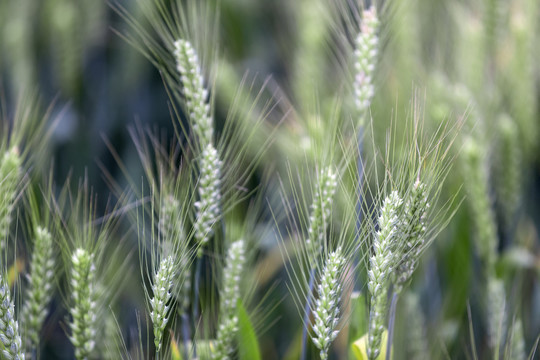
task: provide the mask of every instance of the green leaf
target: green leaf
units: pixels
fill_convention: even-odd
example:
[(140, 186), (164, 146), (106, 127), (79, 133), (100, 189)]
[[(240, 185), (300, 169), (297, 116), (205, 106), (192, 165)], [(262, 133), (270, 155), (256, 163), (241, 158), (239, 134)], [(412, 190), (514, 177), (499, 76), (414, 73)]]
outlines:
[(284, 356), (283, 357), (284, 360), (296, 360), (300, 358), (302, 349), (301, 350), (302, 344), (302, 329), (300, 328), (297, 332), (296, 330), (294, 337), (290, 343), (286, 352)]
[(11, 287), (16, 283), (20, 273), (24, 270), (25, 266), (25, 262), (21, 259), (17, 259), (13, 265), (8, 269), (7, 279), (8, 281), (8, 285)]
[(182, 360), (181, 352), (180, 352), (178, 344), (174, 338), (175, 337), (171, 337), (171, 360)]
[(368, 313), (365, 295), (360, 292), (356, 291), (351, 294), (351, 299), (350, 301), (352, 309), (351, 310), (351, 314), (349, 322), (349, 339), (351, 343), (355, 340), (359, 338), (366, 332), (368, 325)]
[(238, 303), (238, 311), (239, 329), (238, 333), (239, 355), (239, 360), (260, 360), (261, 356), (257, 337), (247, 311), (240, 300)]
[[(358, 339), (351, 344), (351, 350), (355, 360), (368, 360), (367, 347), (368, 333), (365, 333), (362, 337)], [(382, 335), (381, 350), (379, 355), (376, 360), (385, 360), (386, 356), (388, 333), (385, 329)]]

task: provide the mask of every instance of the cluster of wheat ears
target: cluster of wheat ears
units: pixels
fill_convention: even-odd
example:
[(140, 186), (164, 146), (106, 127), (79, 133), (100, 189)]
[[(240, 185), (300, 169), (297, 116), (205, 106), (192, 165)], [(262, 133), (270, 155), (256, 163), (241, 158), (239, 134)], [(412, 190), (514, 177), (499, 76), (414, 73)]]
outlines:
[[(411, 16), (403, 2), (302, 1), (301, 41), (294, 85), (282, 90), (274, 80), (247, 75), (233, 91), (226, 81), (232, 70), (222, 59), (218, 45), (219, 3), (200, 1), (139, 1), (143, 21), (115, 2), (111, 6), (129, 28), (116, 32), (139, 51), (158, 69), (168, 94), (175, 135), (166, 141), (155, 132), (136, 126), (130, 130), (145, 174), (140, 178), (131, 176), (128, 165), (115, 155), (126, 179), (122, 183), (106, 172), (115, 205), (107, 205), (106, 214), (99, 214), (98, 200), (86, 178), (59, 186), (51, 173), (39, 173), (37, 163), (50, 161), (43, 156), (56, 125), (47, 114), (41, 115), (33, 102), (22, 101), (14, 115), (3, 119), (0, 137), (0, 235), (2, 259), (0, 274), (0, 358), (12, 359), (43, 358), (43, 337), (51, 327), (62, 326), (77, 359), (153, 358), (158, 359), (269, 359), (260, 340), (280, 315), (281, 303), (293, 300), (299, 316), (285, 321), (298, 327), (283, 356), (290, 358), (423, 359), (452, 357), (448, 349), (458, 329), (428, 334), (430, 326), (420, 298), (430, 295), (429, 285), (412, 286), (427, 255), (433, 260), (431, 245), (469, 234), (452, 223), (462, 212), (469, 215), (475, 273), (468, 304), (466, 339), (454, 340), (472, 358), (517, 359), (534, 358), (537, 342), (534, 323), (523, 318), (520, 300), (515, 298), (515, 270), (504, 265), (506, 249), (516, 249), (516, 256), (532, 246), (518, 230), (527, 217), (522, 198), (525, 165), (535, 160), (537, 132), (533, 30), (538, 9), (533, 0), (512, 1), (510, 20), (504, 21), (503, 1), (485, 1), (477, 36), (482, 47), (462, 73), (467, 81), (428, 68), (435, 99), (415, 91), (405, 118), (379, 120), (385, 113), (372, 111), (384, 78), (400, 77), (388, 71), (388, 57), (400, 56), (390, 35), (402, 16)], [(334, 75), (340, 84), (323, 100), (325, 70), (318, 59), (309, 57), (320, 43), (318, 26), (330, 33)], [(145, 308), (131, 309), (138, 319), (136, 327), (124, 324), (117, 304), (128, 303), (120, 294), (128, 286), (139, 286)], [(502, 39), (516, 48), (519, 64), (496, 57)], [(217, 98), (230, 98), (228, 115), (216, 114)], [(268, 287), (269, 273), (282, 271), (282, 281)], [(58, 307), (66, 310), (62, 319), (50, 312)], [(286, 286), (289, 295), (273, 295)], [(138, 238), (138, 247), (128, 239)]]

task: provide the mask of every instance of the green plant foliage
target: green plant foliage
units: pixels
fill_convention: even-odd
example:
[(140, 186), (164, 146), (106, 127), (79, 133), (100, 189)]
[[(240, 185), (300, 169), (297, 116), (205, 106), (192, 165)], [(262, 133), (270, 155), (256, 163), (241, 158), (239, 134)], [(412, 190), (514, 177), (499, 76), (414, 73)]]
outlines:
[(292, 360), (521, 359), (537, 357), (540, 322), (540, 188), (539, 175), (540, 62), (540, 4), (538, 0), (405, 1), (367, 0), (0, 0), (0, 325), (0, 359)]
[[(351, 348), (355, 360), (367, 360), (369, 359), (367, 347), (368, 338), (369, 334), (365, 334), (365, 335), (358, 339), (352, 343)], [(385, 330), (383, 330), (381, 339), (382, 349), (375, 359), (378, 360), (386, 359), (386, 348), (388, 336), (388, 332)]]
[(245, 308), (241, 301), (239, 301), (238, 306), (238, 329), (239, 327), (237, 338), (238, 336), (238, 344), (240, 344), (238, 352), (238, 356), (240, 360), (246, 360), (250, 359), (254, 360), (258, 360), (262, 359), (258, 341), (253, 325)]

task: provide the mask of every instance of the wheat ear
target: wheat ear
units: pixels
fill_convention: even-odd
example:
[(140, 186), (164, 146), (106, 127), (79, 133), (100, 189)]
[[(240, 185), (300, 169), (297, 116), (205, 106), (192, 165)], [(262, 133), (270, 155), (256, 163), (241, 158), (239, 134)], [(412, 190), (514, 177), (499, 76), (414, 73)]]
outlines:
[(39, 334), (44, 321), (48, 312), (48, 305), (52, 297), (53, 289), (54, 265), (53, 242), (51, 234), (47, 229), (41, 227), (37, 227), (35, 233), (34, 246), (28, 278), (29, 287), (23, 309), (23, 316), (26, 332), (29, 342), (27, 349), (39, 347)]
[(398, 253), (401, 253), (396, 273), (396, 278), (394, 292), (399, 294), (410, 279), (415, 269), (425, 241), (426, 225), (426, 213), (429, 207), (426, 185), (417, 180), (413, 186), (412, 190), (405, 204), (403, 220), (401, 224), (403, 237), (403, 244), (398, 244), (399, 248)]
[(363, 11), (363, 16), (360, 31), (356, 39), (355, 44), (356, 48), (354, 54), (355, 78), (354, 82), (355, 104), (361, 121), (360, 125), (364, 125), (365, 119), (365, 114), (369, 107), (374, 94), (373, 77), (375, 71), (378, 48), (377, 50), (378, 41), (377, 30), (378, 32), (379, 22), (377, 18), (375, 7), (373, 5), (368, 9)]
[(314, 314), (315, 321), (313, 326), (314, 334), (312, 339), (314, 343), (320, 351), (320, 356), (322, 360), (328, 359), (328, 352), (331, 344), (338, 334), (337, 327), (339, 323), (340, 307), (342, 288), (341, 282), (345, 263), (345, 260), (341, 253), (341, 248), (339, 248), (329, 255), (322, 273), (321, 281), (318, 287), (319, 298), (317, 299)]
[(96, 329), (97, 308), (95, 282), (95, 266), (93, 262), (93, 255), (83, 249), (77, 248), (72, 256), (72, 277), (71, 281), (73, 305), (71, 309), (72, 321), (70, 327), (72, 332), (70, 339), (75, 348), (75, 355), (77, 360), (88, 359), (92, 357), (95, 349)]
[(212, 359), (217, 360), (221, 360), (230, 359), (234, 351), (234, 340), (238, 330), (237, 304), (240, 298), (240, 285), (241, 275), (245, 261), (245, 243), (242, 239), (232, 243), (228, 252), (227, 263), (224, 272), (224, 276), (222, 290), (220, 294), (220, 300), (219, 325), (216, 339), (212, 354)]
[(152, 310), (150, 316), (153, 324), (154, 342), (156, 349), (156, 353), (161, 352), (163, 333), (168, 321), (169, 311), (169, 302), (171, 298), (171, 290), (175, 273), (174, 258), (171, 256), (161, 259), (157, 272), (154, 275), (152, 288), (153, 296), (150, 300), (150, 306)]
[(0, 340), (3, 345), (2, 354), (7, 359), (24, 360), (25, 358), (21, 345), (21, 340), (18, 323), (15, 318), (14, 306), (11, 297), (9, 287), (2, 276), (0, 276)]
[(222, 162), (220, 160), (216, 149), (209, 143), (203, 151), (200, 161), (200, 174), (198, 187), (199, 199), (195, 204), (197, 212), (196, 219), (194, 226), (195, 232), (195, 238), (198, 242), (199, 250), (198, 254), (201, 256), (204, 247), (212, 235), (213, 231), (213, 227), (220, 214), (220, 201), (221, 197), (220, 190), (220, 178)]
[(17, 148), (13, 147), (12, 149), (5, 153), (0, 162), (0, 242), (2, 249), (6, 247), (7, 238), (12, 218), (12, 213), (17, 192), (17, 187), (20, 181), (21, 173), (21, 159)]
[(402, 199), (398, 195), (397, 191), (393, 191), (384, 201), (379, 219), (379, 229), (376, 234), (373, 241), (373, 246), (374, 252), (370, 259), (370, 268), (368, 272), (368, 288), (371, 295), (371, 303), (369, 321), (369, 329), (367, 349), (367, 353), (370, 360), (375, 360), (380, 355), (382, 335), (385, 325), (385, 316), (387, 312), (387, 293), (391, 274), (395, 265), (395, 259), (391, 249), (393, 248), (399, 232), (400, 226), (398, 211), (402, 203)]

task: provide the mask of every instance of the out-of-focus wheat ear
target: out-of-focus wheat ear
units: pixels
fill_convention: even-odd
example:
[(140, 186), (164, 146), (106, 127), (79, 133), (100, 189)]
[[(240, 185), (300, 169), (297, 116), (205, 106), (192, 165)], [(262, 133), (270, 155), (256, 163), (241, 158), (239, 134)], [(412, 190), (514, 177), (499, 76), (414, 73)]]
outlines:
[(186, 256), (182, 257), (182, 261), (180, 265), (182, 272), (181, 274), (183, 279), (181, 282), (181, 284), (178, 296), (179, 307), (178, 309), (180, 314), (186, 314), (189, 310), (191, 290), (191, 273), (192, 275), (190, 258)]
[(121, 333), (117, 323), (114, 315), (112, 311), (107, 311), (102, 330), (103, 332), (101, 338), (103, 343), (99, 344), (100, 353), (104, 360), (113, 360), (121, 358), (122, 344)]
[(525, 343), (523, 331), (523, 326), (522, 322), (520, 318), (516, 318), (512, 324), (509, 331), (509, 336), (508, 353), (506, 358), (510, 359), (519, 360), (523, 360), (527, 359), (525, 348)]
[(410, 293), (404, 298), (405, 302), (407, 325), (407, 336), (406, 340), (408, 345), (407, 348), (408, 350), (407, 355), (409, 359), (426, 360), (430, 358), (429, 351), (425, 317), (421, 310), (418, 295)]
[(182, 223), (179, 223), (181, 209), (179, 201), (172, 195), (166, 195), (161, 201), (161, 207), (159, 215), (159, 224), (158, 224), (162, 237), (165, 241), (176, 242), (184, 241), (185, 235), (184, 229)]
[(301, 360), (305, 359), (306, 353), (308, 329), (309, 329), (309, 318), (315, 281), (316, 270), (319, 265), (319, 260), (323, 247), (326, 247), (325, 241), (327, 228), (331, 218), (331, 214), (333, 199), (337, 186), (337, 178), (331, 166), (322, 170), (318, 177), (317, 187), (314, 192), (309, 219), (308, 237), (305, 241), (307, 263), (309, 270), (309, 281), (307, 285), (307, 292), (306, 303), (304, 307), (304, 313), (302, 339), (301, 346)]
[(524, 156), (527, 160), (536, 159), (538, 152), (538, 136), (539, 132), (537, 99), (538, 95), (537, 85), (538, 45), (539, 24), (538, 17), (538, 11), (540, 11), (540, 3), (535, 0), (525, 0), (516, 3), (512, 8), (509, 24), (509, 29), (512, 36), (514, 47), (509, 69), (505, 69), (508, 84), (505, 89), (509, 89), (508, 97), (511, 107), (511, 115), (516, 121), (520, 135), (521, 146)]
[(3, 345), (2, 354), (5, 359), (24, 360), (25, 356), (22, 347), (21, 336), (20, 338), (18, 322), (15, 317), (14, 305), (11, 298), (9, 287), (6, 282), (3, 275), (0, 275), (0, 340)]
[(330, 37), (330, 33), (331, 23), (328, 14), (328, 3), (324, 0), (301, 0), (294, 3), (294, 7), (295, 23), (297, 25), (296, 38), (293, 56), (293, 61), (290, 62), (292, 66), (293, 80), (292, 84), (295, 103), (298, 104), (298, 110), (304, 114), (313, 108), (318, 98), (313, 94), (317, 93), (320, 94), (320, 99), (327, 95), (327, 88), (325, 82), (325, 71), (320, 71), (328, 66), (326, 52), (327, 43)]
[(199, 200), (194, 204), (196, 209), (196, 218), (194, 226), (195, 236), (198, 248), (198, 257), (202, 256), (206, 244), (213, 234), (213, 228), (220, 215), (220, 201), (221, 197), (220, 188), (220, 180), (222, 163), (218, 156), (217, 150), (211, 144), (207, 144), (199, 160), (200, 174), (198, 186)]
[(0, 241), (1, 249), (5, 249), (7, 246), (7, 241), (12, 220), (12, 213), (14, 208), (17, 191), (21, 178), (21, 167), (22, 161), (17, 147), (13, 147), (4, 154), (3, 155), (0, 161)]
[(329, 254), (324, 267), (318, 289), (318, 297), (313, 311), (314, 319), (312, 339), (314, 343), (320, 351), (320, 356), (322, 360), (328, 359), (328, 352), (331, 344), (337, 336), (339, 332), (338, 326), (340, 318), (340, 305), (342, 293), (342, 287), (341, 283), (344, 270), (346, 263), (341, 253), (341, 247)]
[(96, 339), (97, 302), (95, 285), (95, 267), (92, 254), (82, 248), (78, 248), (73, 252), (72, 259), (71, 280), (72, 304), (70, 310), (72, 321), (70, 325), (71, 332), (70, 339), (75, 349), (75, 356), (77, 360), (88, 359), (95, 355)]
[(204, 79), (197, 53), (190, 42), (186, 40), (180, 39), (173, 44), (175, 48), (174, 53), (177, 64), (177, 69), (180, 75), (180, 79), (183, 86), (183, 94), (185, 98), (186, 110), (193, 130), (197, 136), (200, 145), (200, 149), (205, 149), (207, 145), (213, 143), (213, 136), (214, 128), (210, 105), (208, 101), (209, 92), (204, 85)]
[(154, 342), (156, 349), (156, 354), (160, 352), (162, 347), (162, 340), (165, 327), (169, 319), (169, 313), (170, 307), (169, 303), (171, 298), (171, 289), (173, 285), (173, 281), (175, 276), (175, 262), (172, 256), (161, 259), (157, 272), (154, 275), (152, 287), (152, 297), (149, 302), (150, 302), (151, 311), (150, 315), (153, 324)]
[(373, 253), (370, 259), (370, 268), (368, 272), (368, 287), (371, 298), (369, 321), (367, 352), (370, 360), (374, 360), (380, 355), (382, 335), (385, 327), (385, 321), (387, 310), (387, 295), (391, 274), (395, 267), (396, 260), (392, 250), (395, 246), (395, 242), (399, 236), (400, 228), (399, 209), (403, 203), (396, 190), (392, 192), (385, 198), (378, 221), (379, 225), (379, 229), (375, 235), (373, 241)]
[(486, 296), (487, 304), (486, 313), (488, 332), (488, 339), (490, 347), (493, 349), (501, 344), (506, 330), (506, 298), (504, 285), (503, 281), (492, 276), (487, 281), (487, 291)]
[(234, 340), (238, 331), (238, 327), (237, 304), (240, 298), (240, 283), (245, 261), (245, 244), (244, 240), (238, 240), (231, 243), (227, 256), (227, 263), (223, 273), (223, 281), (220, 296), (219, 325), (214, 346), (212, 350), (212, 359), (216, 360), (218, 359), (223, 360), (231, 358), (234, 352), (235, 348)]
[(496, 58), (496, 48), (498, 41), (501, 37), (503, 20), (508, 11), (505, 7), (505, 2), (497, 0), (484, 0), (484, 12), (483, 16), (485, 43), (485, 56), (488, 61)]
[(516, 219), (517, 211), (521, 203), (522, 163), (522, 155), (517, 126), (509, 116), (502, 116), (499, 120), (499, 126), (500, 148), (498, 151), (498, 155), (496, 185), (498, 199), (498, 203), (500, 207), (506, 235), (511, 237)]
[(396, 253), (398, 264), (395, 274), (394, 293), (400, 294), (411, 278), (420, 256), (425, 242), (426, 224), (426, 214), (429, 207), (427, 188), (425, 184), (417, 180), (414, 184), (405, 204), (403, 219), (401, 223), (403, 239), (403, 243), (398, 245)]
[(355, 73), (354, 86), (356, 108), (358, 112), (360, 127), (365, 124), (366, 114), (369, 108), (374, 92), (373, 78), (376, 66), (378, 50), (378, 37), (377, 33), (379, 25), (375, 6), (372, 5), (369, 9), (364, 10), (361, 22), (360, 32), (357, 36), (355, 43), (354, 60)]
[(186, 249), (187, 247), (185, 243), (187, 241), (181, 214), (182, 210), (180, 203), (173, 195), (167, 195), (162, 200), (159, 224), (160, 231), (165, 242), (169, 242), (176, 244), (175, 248), (182, 252), (179, 266), (180, 272), (176, 275), (181, 277), (182, 279), (176, 281), (177, 284), (181, 284), (176, 294), (178, 303), (178, 310), (180, 314), (185, 313), (188, 309), (190, 303), (191, 283), (191, 261), (189, 253)]
[(309, 220), (308, 236), (306, 240), (306, 244), (308, 260), (308, 264), (311, 269), (315, 267), (324, 245), (328, 224), (331, 220), (331, 214), (333, 199), (337, 186), (337, 177), (332, 167), (327, 167), (322, 170), (319, 175), (318, 180), (313, 198)]
[(30, 272), (28, 276), (28, 287), (22, 312), (22, 318), (24, 322), (27, 340), (26, 347), (27, 351), (39, 348), (39, 335), (48, 311), (48, 306), (51, 300), (53, 292), (55, 261), (53, 247), (53, 239), (51, 233), (43, 227), (37, 226), (35, 230), (34, 239), (34, 246), (32, 256), (30, 263)]
[(496, 259), (498, 242), (494, 216), (490, 196), (489, 198), (488, 170), (484, 160), (484, 153), (481, 145), (474, 138), (467, 138), (462, 150), (461, 159), (464, 178), (464, 186), (467, 192), (469, 205), (472, 212), (472, 218), (476, 233), (476, 246), (479, 257), (484, 264), (485, 268), (488, 272), (492, 270)]

